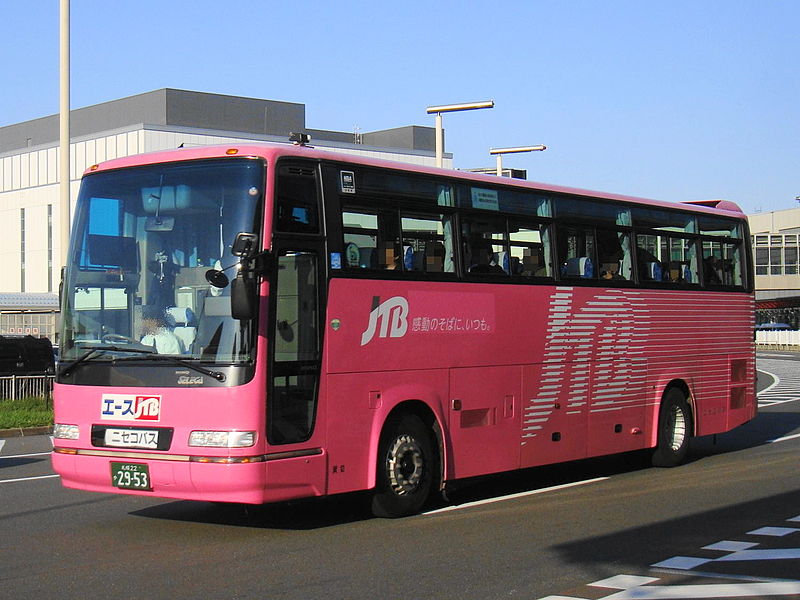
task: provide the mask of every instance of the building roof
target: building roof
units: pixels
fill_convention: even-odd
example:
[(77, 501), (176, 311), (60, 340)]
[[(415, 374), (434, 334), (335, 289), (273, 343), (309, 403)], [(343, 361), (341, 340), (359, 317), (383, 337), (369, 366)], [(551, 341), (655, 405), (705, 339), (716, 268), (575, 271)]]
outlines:
[[(208, 130), (285, 137), (291, 132), (310, 132), (313, 138), (320, 141), (354, 142), (357, 134), (306, 128), (305, 105), (299, 103), (251, 98), (167, 88), (153, 91), (70, 111), (70, 138), (76, 138), (137, 125), (146, 125), (164, 127), (184, 127)], [(60, 117), (56, 114), (0, 128), (0, 153), (58, 143)], [(362, 143), (403, 149), (433, 151), (435, 142), (433, 127), (407, 126), (392, 129), (358, 134)]]

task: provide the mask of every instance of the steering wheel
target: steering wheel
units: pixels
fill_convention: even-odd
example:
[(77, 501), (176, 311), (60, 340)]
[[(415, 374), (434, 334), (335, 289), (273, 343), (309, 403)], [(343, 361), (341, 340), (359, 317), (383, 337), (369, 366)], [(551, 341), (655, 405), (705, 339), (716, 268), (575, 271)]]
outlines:
[(114, 343), (135, 344), (139, 345), (139, 342), (129, 337), (120, 334), (112, 333), (108, 333), (101, 336), (101, 341), (105, 343)]

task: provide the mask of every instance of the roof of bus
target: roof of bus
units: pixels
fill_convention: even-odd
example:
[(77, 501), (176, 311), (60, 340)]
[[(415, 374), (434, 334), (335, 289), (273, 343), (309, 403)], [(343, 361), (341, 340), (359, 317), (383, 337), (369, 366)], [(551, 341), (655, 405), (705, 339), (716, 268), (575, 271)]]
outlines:
[(262, 157), (270, 164), (281, 157), (290, 156), (357, 164), (423, 174), (452, 177), (464, 180), (493, 185), (500, 184), (546, 192), (553, 192), (670, 208), (680, 208), (700, 213), (721, 214), (745, 219), (744, 213), (736, 203), (724, 200), (710, 200), (679, 203), (556, 185), (503, 177), (501, 182), (497, 176), (417, 165), (316, 149), (312, 146), (304, 146), (287, 143), (264, 143), (244, 142), (239, 144), (215, 145), (173, 149), (129, 156), (110, 160), (88, 168), (83, 175), (102, 171), (160, 163), (231, 156), (244, 157)]

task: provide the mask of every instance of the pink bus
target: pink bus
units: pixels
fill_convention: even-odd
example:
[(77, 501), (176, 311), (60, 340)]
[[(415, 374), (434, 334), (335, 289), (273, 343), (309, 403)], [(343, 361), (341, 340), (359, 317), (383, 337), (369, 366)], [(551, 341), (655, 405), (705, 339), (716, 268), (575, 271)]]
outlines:
[(54, 467), (67, 488), (171, 498), (256, 504), (371, 489), (374, 514), (395, 517), (419, 511), (430, 495), (456, 479), (628, 451), (650, 450), (654, 465), (673, 467), (685, 459), (690, 438), (728, 431), (756, 416), (753, 279), (746, 218), (729, 202), (675, 204), (329, 153), (300, 145), (246, 145), (196, 148), (122, 158), (92, 167), (83, 176), (63, 283), (61, 357), (55, 390)]

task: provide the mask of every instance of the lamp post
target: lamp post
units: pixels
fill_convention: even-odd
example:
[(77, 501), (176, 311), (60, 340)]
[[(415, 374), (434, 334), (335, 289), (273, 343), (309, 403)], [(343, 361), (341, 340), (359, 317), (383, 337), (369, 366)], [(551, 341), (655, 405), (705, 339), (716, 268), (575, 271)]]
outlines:
[(504, 154), (525, 152), (542, 151), (546, 150), (546, 145), (536, 145), (534, 146), (500, 148), (496, 148), (490, 149), (490, 154), (496, 155), (496, 174), (498, 177), (502, 176), (502, 157)]
[(494, 100), (476, 102), (431, 106), (427, 107), (427, 113), (436, 115), (435, 123), (436, 133), (435, 147), (436, 155), (436, 167), (443, 167), (444, 144), (442, 120), (442, 113), (447, 112), (451, 112), (490, 108), (494, 108)]
[(66, 265), (67, 257), (67, 250), (70, 227), (70, 117), (70, 0), (60, 0), (60, 93), (59, 134), (60, 163), (59, 167), (60, 215), (61, 266)]

